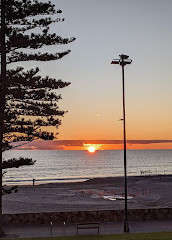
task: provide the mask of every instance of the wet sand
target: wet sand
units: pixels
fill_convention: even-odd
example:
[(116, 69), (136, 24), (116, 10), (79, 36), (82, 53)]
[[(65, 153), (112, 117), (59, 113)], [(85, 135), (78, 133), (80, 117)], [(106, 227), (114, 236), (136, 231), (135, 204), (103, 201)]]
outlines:
[[(31, 186), (19, 186), (19, 192), (17, 193), (3, 196), (3, 214), (16, 213), (52, 212), (80, 211), (83, 210), (99, 210), (120, 209), (124, 209), (124, 177), (110, 177), (108, 178), (97, 178), (78, 183), (54, 183)], [(145, 176), (129, 177), (127, 178), (128, 184), (127, 192), (128, 192), (128, 209), (153, 208), (172, 208), (172, 175), (160, 175), (158, 176)]]

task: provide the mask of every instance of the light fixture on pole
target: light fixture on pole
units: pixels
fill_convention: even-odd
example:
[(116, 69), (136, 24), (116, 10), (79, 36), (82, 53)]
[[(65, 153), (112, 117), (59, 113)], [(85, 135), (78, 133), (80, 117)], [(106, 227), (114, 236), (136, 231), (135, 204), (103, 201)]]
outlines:
[(129, 56), (122, 54), (123, 55), (119, 55), (120, 59), (116, 59), (112, 60), (111, 64), (117, 64), (121, 65), (122, 69), (122, 76), (123, 94), (123, 126), (124, 148), (124, 168), (125, 186), (125, 213), (124, 228), (124, 232), (129, 232), (128, 218), (127, 213), (127, 172), (126, 155), (126, 134), (125, 117), (125, 93), (124, 76), (124, 66), (128, 64), (131, 64), (132, 60), (127, 58), (129, 58)]

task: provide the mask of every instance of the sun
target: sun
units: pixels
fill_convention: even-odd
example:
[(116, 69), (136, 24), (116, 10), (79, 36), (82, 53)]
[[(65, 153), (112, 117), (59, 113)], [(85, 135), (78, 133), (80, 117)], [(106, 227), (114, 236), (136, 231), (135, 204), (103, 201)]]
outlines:
[(96, 149), (95, 148), (94, 146), (90, 146), (89, 145), (88, 150), (90, 153), (94, 153)]

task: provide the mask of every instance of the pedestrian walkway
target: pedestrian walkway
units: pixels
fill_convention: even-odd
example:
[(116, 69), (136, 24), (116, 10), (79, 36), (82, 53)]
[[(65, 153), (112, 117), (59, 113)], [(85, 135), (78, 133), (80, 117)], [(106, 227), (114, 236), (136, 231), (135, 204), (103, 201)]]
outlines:
[[(7, 235), (6, 239), (7, 238), (18, 238), (39, 237), (61, 236), (72, 236), (77, 234), (76, 231), (76, 225), (72, 224), (58, 224), (52, 223), (52, 226), (51, 224), (47, 225), (40, 225), (12, 226), (8, 226), (4, 227), (5, 232)], [(145, 221), (129, 222), (129, 225), (130, 233), (157, 232), (168, 231), (172, 231), (172, 220), (154, 220), (152, 221)], [(124, 226), (123, 222), (115, 222), (111, 223), (100, 223), (100, 234), (116, 234), (123, 233), (123, 226)], [(79, 230), (79, 235), (82, 235), (97, 234), (97, 229), (87, 229), (83, 230)]]

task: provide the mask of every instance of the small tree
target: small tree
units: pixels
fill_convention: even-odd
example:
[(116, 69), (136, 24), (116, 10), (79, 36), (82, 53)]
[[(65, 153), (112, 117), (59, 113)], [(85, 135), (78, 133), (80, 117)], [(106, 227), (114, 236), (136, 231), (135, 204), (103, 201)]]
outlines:
[[(49, 131), (49, 126), (58, 128), (61, 123), (60, 117), (64, 116), (65, 112), (58, 109), (57, 103), (62, 97), (56, 91), (67, 86), (71, 83), (46, 76), (42, 77), (39, 73), (39, 68), (26, 70), (20, 66), (12, 67), (15, 63), (25, 61), (48, 61), (60, 59), (70, 53), (70, 49), (63, 52), (45, 52), (45, 46), (58, 45), (67, 44), (73, 42), (76, 38), (63, 38), (49, 31), (52, 23), (61, 22), (65, 20), (57, 17), (62, 11), (56, 10), (54, 5), (50, 2), (42, 2), (35, 0), (1, 0), (1, 30), (0, 28), (1, 41), (0, 45), (1, 51), (1, 93), (0, 97), (1, 101), (0, 112), (0, 136), (0, 140), (1, 152), (12, 148), (14, 142), (31, 141), (35, 139), (52, 140), (55, 138), (55, 133)], [(34, 163), (31, 159), (20, 158), (19, 160), (15, 159), (8, 160), (2, 163), (1, 159), (1, 168), (19, 167), (25, 165), (30, 165)], [(0, 218), (2, 223), (2, 204), (0, 204)], [(11, 190), (17, 191), (14, 187), (12, 190), (6, 189), (9, 194)], [(6, 64), (9, 64), (8, 70), (6, 71)], [(2, 193), (1, 200), (2, 202)]]

